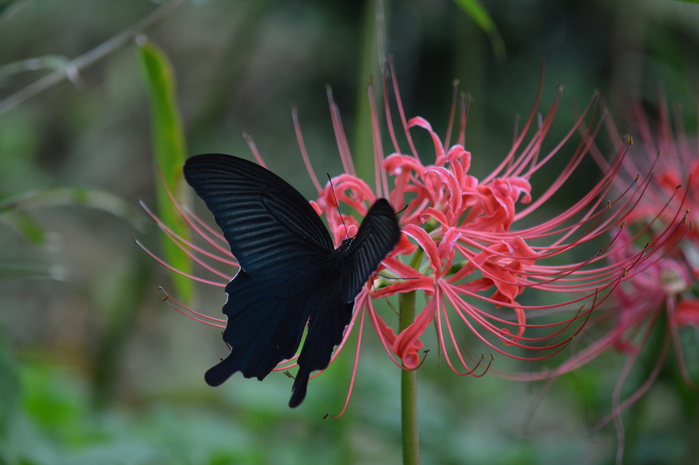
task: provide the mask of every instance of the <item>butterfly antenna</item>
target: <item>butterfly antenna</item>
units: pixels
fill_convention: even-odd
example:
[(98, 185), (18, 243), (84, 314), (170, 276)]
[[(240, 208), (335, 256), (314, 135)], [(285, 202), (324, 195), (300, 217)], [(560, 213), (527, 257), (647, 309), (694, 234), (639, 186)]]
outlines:
[(333, 197), (336, 203), (339, 216), (345, 229), (347, 238), (349, 238), (348, 230), (346, 224), (344, 223), (344, 219), (340, 211), (339, 207), (339, 203), (336, 196), (334, 186), (331, 178), (329, 174), (326, 173), (328, 177), (330, 185), (331, 185), (331, 191), (333, 195)]

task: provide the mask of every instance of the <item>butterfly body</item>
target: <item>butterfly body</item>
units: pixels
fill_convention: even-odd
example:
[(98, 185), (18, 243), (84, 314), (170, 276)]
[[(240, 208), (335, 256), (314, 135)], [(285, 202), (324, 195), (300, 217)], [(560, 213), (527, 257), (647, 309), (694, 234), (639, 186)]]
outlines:
[(247, 378), (264, 379), (279, 362), (290, 359), (296, 354), (307, 326), (307, 334), (297, 362), (299, 367), (289, 405), (294, 408), (303, 401), (310, 373), (327, 368), (334, 349), (342, 340), (344, 330), (351, 320), (355, 297), (386, 255), (391, 251), (398, 241), (400, 230), (393, 210), (386, 200), (380, 199), (372, 206), (355, 237), (343, 240), (338, 248), (334, 248), (327, 230), (315, 211), (301, 194), (280, 178), (264, 168), (240, 158), (219, 154), (205, 154), (189, 158), (184, 167), (185, 178), (212, 212), (241, 268), (226, 287), (227, 300), (222, 309), (228, 320), (222, 339), (231, 347), (230, 355), (206, 372), (205, 381), (212, 386), (220, 385), (238, 370)]

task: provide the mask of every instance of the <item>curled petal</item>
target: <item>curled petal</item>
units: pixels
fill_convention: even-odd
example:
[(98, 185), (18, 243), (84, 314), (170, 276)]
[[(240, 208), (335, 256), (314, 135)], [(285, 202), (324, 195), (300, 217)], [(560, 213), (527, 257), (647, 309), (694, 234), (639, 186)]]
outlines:
[(419, 218), (420, 223), (424, 223), (428, 222), (430, 218), (434, 218), (438, 222), (445, 228), (449, 227), (450, 223), (446, 216), (443, 212), (436, 209), (431, 206), (423, 211)]
[(453, 258), (455, 249), (456, 242), (462, 235), (461, 231), (457, 228), (449, 228), (444, 235), (444, 236), (438, 247), (438, 251), (440, 259)]
[(488, 289), (493, 286), (493, 280), (489, 278), (479, 278), (473, 280), (466, 283), (456, 284), (452, 284), (452, 288), (454, 288), (458, 294), (474, 294)]
[(424, 291), (428, 295), (434, 294), (434, 283), (431, 278), (424, 276), (408, 279), (404, 281), (397, 282), (377, 290), (371, 293), (373, 298), (379, 298), (388, 297), (397, 293), (405, 293), (420, 290)]
[(385, 159), (383, 163), (383, 168), (390, 174), (395, 175), (408, 174), (412, 171), (416, 173), (419, 177), (423, 175), (424, 167), (419, 160), (411, 156), (399, 154), (392, 154)]
[(415, 369), (419, 366), (420, 360), (418, 352), (424, 345), (419, 339), (433, 319), (437, 308), (438, 297), (435, 295), (417, 317), (413, 323), (406, 328), (399, 334), (394, 343), (393, 348), (394, 353), (400, 357), (403, 362), (405, 367), (409, 369)]
[(460, 186), (456, 178), (452, 172), (440, 166), (436, 166), (425, 169), (424, 176), (427, 179), (436, 177), (431, 175), (435, 175), (442, 182), (439, 184), (432, 182), (429, 188), (433, 191), (431, 196), (435, 199), (439, 198), (442, 185), (448, 189), (449, 193), (448, 203), (449, 207), (448, 213), (451, 221), (450, 224), (454, 224), (458, 216), (461, 212), (462, 199)]
[(523, 203), (531, 202), (530, 192), (532, 188), (526, 179), (510, 177), (507, 178), (495, 178), (487, 184), (480, 184), (473, 193), (468, 196), (465, 207), (472, 207), (463, 225), (473, 229), (495, 232), (508, 232), (515, 219), (515, 202), (524, 194)]
[(444, 150), (443, 145), (440, 138), (433, 130), (429, 122), (427, 122), (424, 118), (420, 117), (413, 117), (408, 122), (408, 127), (411, 128), (416, 126), (427, 130), (432, 138), (436, 156), (436, 160), (435, 164), (439, 166), (443, 165), (445, 161), (444, 154)]
[(422, 290), (429, 294), (434, 294), (434, 280), (430, 277), (421, 275), (419, 272), (409, 266), (404, 264), (398, 259), (389, 256), (382, 261), (386, 268), (394, 272), (405, 281), (399, 281), (372, 292), (372, 297), (376, 298), (387, 297), (396, 293), (403, 293), (418, 290)]
[(377, 198), (369, 186), (361, 179), (355, 176), (347, 174), (343, 174), (333, 178), (319, 194), (318, 202), (321, 207), (327, 214), (331, 211), (337, 209), (339, 203), (346, 203), (359, 213), (364, 216), (368, 210), (365, 201), (370, 205), (374, 203)]
[(394, 257), (389, 256), (384, 259), (382, 263), (386, 268), (391, 270), (400, 276), (400, 278), (406, 279), (410, 279), (422, 277), (424, 276), (418, 271)]
[(404, 233), (416, 240), (422, 249), (423, 249), (430, 261), (431, 266), (435, 273), (435, 278), (438, 279), (441, 275), (442, 269), (438, 251), (434, 241), (425, 230), (416, 226), (411, 224), (406, 226), (403, 230)]
[(391, 255), (409, 255), (413, 254), (416, 250), (417, 246), (411, 242), (405, 234), (401, 234), (400, 238), (398, 243), (394, 249), (391, 253)]
[(312, 207), (318, 215), (319, 216), (320, 216), (324, 213), (323, 212), (321, 208), (316, 201), (311, 200), (309, 202)]
[[(516, 307), (512, 310), (514, 310), (517, 317), (518, 325), (517, 336), (508, 341), (504, 339), (505, 344), (514, 344), (520, 341), (523, 335), (526, 328), (526, 315), (524, 309), (520, 307)], [(512, 304), (518, 304), (513, 299)]]
[(460, 166), (463, 171), (467, 173), (470, 168), (471, 160), (471, 153), (465, 150), (463, 146), (459, 145), (453, 145), (449, 150), (446, 155), (446, 160), (451, 163), (455, 162), (460, 161)]
[(385, 323), (383, 319), (375, 312), (373, 312), (372, 317), (372, 322), (382, 342), (387, 346), (392, 348), (394, 344), (397, 337), (393, 329)]

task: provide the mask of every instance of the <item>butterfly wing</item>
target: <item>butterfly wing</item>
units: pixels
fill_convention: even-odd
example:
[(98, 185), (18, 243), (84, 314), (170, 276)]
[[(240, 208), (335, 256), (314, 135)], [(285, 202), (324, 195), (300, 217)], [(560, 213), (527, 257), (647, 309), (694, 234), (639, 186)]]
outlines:
[(344, 330), (351, 320), (354, 299), (366, 281), (385, 256), (397, 243), (400, 232), (393, 210), (385, 199), (381, 199), (372, 206), (348, 250), (333, 250), (332, 242), (324, 225), (308, 202), (290, 185), (266, 169), (240, 158), (219, 154), (207, 154), (191, 157), (185, 164), (185, 177), (214, 215), (242, 268), (226, 288), (228, 299), (222, 310), (228, 319), (223, 339), (231, 346), (230, 356), (206, 372), (206, 382), (213, 386), (219, 385), (238, 370), (246, 377), (262, 379), (282, 360), (291, 358), (297, 352), (307, 320), (309, 324), (308, 334), (298, 360), (299, 368), (289, 405), (294, 408), (304, 400), (310, 373), (328, 366), (334, 347), (341, 343)]
[(352, 241), (342, 272), (342, 294), (346, 302), (352, 302), (363, 286), (385, 257), (396, 245), (400, 237), (400, 229), (393, 209), (386, 199), (381, 198), (376, 201), (369, 211), (361, 224), (357, 234)]
[(341, 343), (346, 326), (350, 323), (355, 298), (363, 286), (385, 257), (396, 245), (400, 237), (400, 229), (393, 209), (385, 199), (378, 199), (369, 211), (347, 251), (340, 247), (333, 253), (340, 256), (333, 261), (338, 269), (328, 271), (326, 282), (317, 287), (318, 291), (308, 326), (308, 333), (298, 360), (299, 369), (292, 390), (292, 396), (289, 403), (290, 408), (298, 406), (305, 397), (309, 377), (313, 371), (325, 369), (329, 364), (334, 347)]
[(334, 348), (342, 342), (344, 331), (351, 320), (354, 304), (353, 300), (348, 303), (344, 302), (338, 280), (328, 280), (322, 286), (318, 286), (313, 298), (309, 303), (312, 310), (308, 326), (308, 333), (301, 352), (297, 361), (299, 366), (293, 386), (289, 406), (294, 408), (301, 404), (306, 395), (308, 381), (312, 372), (325, 369), (329, 364)]
[(212, 386), (219, 385), (238, 370), (246, 377), (262, 379), (281, 361), (293, 357), (298, 347), (312, 308), (308, 303), (313, 297), (314, 290), (325, 277), (333, 246), (327, 230), (315, 211), (301, 194), (279, 177), (258, 165), (236, 157), (220, 154), (206, 154), (188, 158), (184, 168), (185, 178), (210, 209), (241, 266), (241, 270), (226, 287), (228, 298), (222, 312), (229, 318), (222, 338), (232, 348), (229, 356), (206, 373), (205, 380)]
[(223, 338), (230, 346), (231, 352), (222, 362), (207, 371), (205, 379), (210, 386), (218, 386), (238, 370), (247, 378), (256, 377), (261, 380), (268, 375), (277, 364), (283, 360), (292, 358), (296, 353), (312, 308), (309, 304), (318, 286), (318, 278), (313, 272), (294, 273), (282, 278), (251, 278), (242, 269), (226, 287), (228, 299), (222, 310), (228, 319)]
[(295, 273), (300, 269), (313, 267), (333, 253), (333, 244), (325, 226), (307, 200), (295, 189), (279, 177), (261, 166), (240, 158), (221, 154), (204, 154), (189, 158), (184, 165), (185, 178), (210, 209), (230, 246), (231, 250), (243, 269), (250, 277), (265, 278)]

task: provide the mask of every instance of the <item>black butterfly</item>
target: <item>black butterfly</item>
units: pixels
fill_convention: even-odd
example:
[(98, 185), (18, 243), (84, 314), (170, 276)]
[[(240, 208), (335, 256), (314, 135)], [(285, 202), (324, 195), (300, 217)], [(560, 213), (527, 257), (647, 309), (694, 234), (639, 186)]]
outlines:
[(355, 297), (383, 259), (398, 243), (400, 231), (394, 211), (386, 199), (378, 199), (368, 212), (355, 237), (347, 239), (336, 249), (324, 224), (305, 198), (284, 180), (261, 166), (237, 157), (220, 154), (204, 154), (188, 158), (184, 167), (185, 178), (212, 212), (241, 268), (226, 288), (228, 299), (222, 309), (228, 320), (222, 339), (232, 348), (228, 357), (206, 372), (205, 379), (210, 386), (218, 386), (239, 370), (247, 378), (264, 379), (280, 361), (294, 357), (308, 322), (308, 332), (298, 360), (299, 369), (293, 387), (289, 407), (297, 407), (305, 397), (310, 373), (328, 367), (334, 347), (341, 342), (344, 330), (351, 320)]

